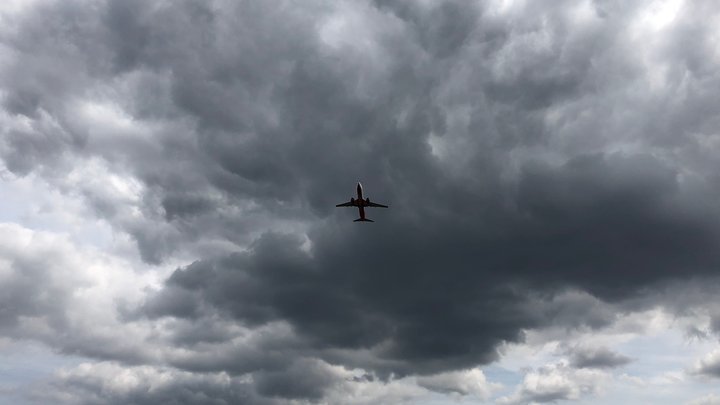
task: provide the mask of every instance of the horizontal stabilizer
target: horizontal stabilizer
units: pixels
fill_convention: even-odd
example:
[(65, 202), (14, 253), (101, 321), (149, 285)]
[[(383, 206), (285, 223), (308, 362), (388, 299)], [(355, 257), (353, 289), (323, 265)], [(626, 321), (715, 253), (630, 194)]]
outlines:
[(353, 221), (354, 222), (373, 222), (375, 221), (365, 218), (359, 218)]

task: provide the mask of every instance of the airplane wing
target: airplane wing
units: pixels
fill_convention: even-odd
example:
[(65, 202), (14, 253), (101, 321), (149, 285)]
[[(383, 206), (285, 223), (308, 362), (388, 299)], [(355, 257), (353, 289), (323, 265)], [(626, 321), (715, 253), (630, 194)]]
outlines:
[(350, 201), (345, 203), (339, 204), (337, 204), (336, 207), (351, 207), (356, 206), (356, 203), (354, 201)]
[(375, 207), (388, 208), (388, 206), (372, 202), (366, 203), (366, 206), (369, 207)]

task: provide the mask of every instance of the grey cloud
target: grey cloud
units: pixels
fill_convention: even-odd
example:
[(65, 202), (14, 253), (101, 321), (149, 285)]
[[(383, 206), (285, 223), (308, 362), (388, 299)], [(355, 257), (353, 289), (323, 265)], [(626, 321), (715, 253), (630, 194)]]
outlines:
[[(507, 339), (515, 339), (519, 332), (512, 326), (517, 320), (482, 316), (471, 313), (449, 311), (451, 303), (443, 300), (433, 288), (422, 287), (426, 299), (415, 298), (403, 274), (387, 273), (388, 286), (379, 286), (371, 282), (373, 275), (366, 275), (371, 265), (357, 267), (345, 265), (328, 266), (336, 271), (327, 272), (313, 263), (307, 255), (299, 250), (300, 241), (287, 237), (267, 235), (255, 246), (254, 256), (236, 255), (218, 262), (197, 263), (186, 269), (179, 270), (169, 279), (170, 283), (192, 291), (200, 291), (205, 302), (250, 324), (259, 324), (278, 319), (290, 320), (297, 330), (308, 339), (310, 344), (321, 350), (335, 348), (369, 348), (387, 342), (383, 356), (396, 359), (401, 367), (392, 371), (407, 372), (409, 364), (401, 366), (406, 361), (416, 362), (429, 370), (444, 368), (442, 359), (461, 364), (471, 364), (477, 361), (488, 361), (496, 356), (491, 342), (499, 338), (489, 334), (480, 334), (482, 326), (494, 326), (499, 334), (507, 333)], [(147, 303), (148, 308), (157, 308), (156, 297)], [(507, 309), (508, 314), (522, 317), (518, 310)], [(437, 307), (435, 311), (426, 314), (424, 308)], [(480, 308), (487, 304), (480, 301), (472, 304)], [(423, 314), (423, 318), (413, 321), (414, 314)], [(402, 290), (402, 285), (407, 285), (404, 295)], [(431, 318), (437, 323), (429, 324)], [(475, 326), (468, 330), (474, 320)], [(421, 288), (422, 284), (411, 288)]]
[(482, 10), (474, 5), (470, 5), (457, 1), (445, 1), (427, 6), (412, 3), (381, 0), (374, 1), (380, 10), (389, 12), (407, 22), (410, 30), (416, 36), (420, 46), (432, 56), (441, 59), (455, 55), (466, 42), (477, 26)]
[[(83, 364), (60, 374), (54, 379), (46, 383), (37, 385), (28, 396), (39, 401), (50, 401), (54, 403), (75, 404), (153, 404), (162, 403), (185, 404), (218, 404), (239, 403), (257, 405), (275, 405), (279, 402), (262, 398), (254, 392), (250, 383), (238, 378), (228, 378), (220, 374), (202, 375), (180, 372), (170, 369), (155, 368), (146, 366), (123, 368), (113, 363)], [(120, 375), (127, 377), (120, 380), (114, 379)]]
[(570, 361), (572, 366), (578, 368), (614, 368), (626, 365), (632, 360), (628, 357), (612, 351), (605, 347), (589, 348), (591, 347), (574, 347), (570, 352)]
[[(224, 372), (234, 376), (241, 376), (256, 373), (266, 373), (269, 381), (273, 381), (272, 377), (283, 378), (283, 372), (305, 360), (312, 366), (316, 351), (296, 335), (286, 323), (279, 322), (249, 329), (240, 327), (231, 320), (216, 318), (215, 323), (207, 320), (184, 322), (173, 322), (165, 326), (159, 336), (152, 342), (168, 350), (161, 350), (163, 363), (178, 369), (198, 373)], [(326, 368), (318, 366), (317, 378), (311, 381), (320, 381)], [(209, 330), (202, 331), (197, 328), (204, 324)]]
[[(195, 374), (162, 367), (139, 366), (129, 367), (110, 362), (85, 363), (58, 373), (50, 380), (33, 386), (29, 397), (37, 401), (69, 404), (120, 403), (187, 403), (218, 404), (239, 403), (253, 405), (280, 405), (326, 403), (332, 404), (415, 403), (422, 400), (427, 391), (413, 384), (411, 379), (394, 380), (386, 383), (375, 380), (362, 379), (352, 382), (348, 371), (332, 369), (319, 363), (313, 365), (311, 361), (303, 364), (315, 369), (325, 368), (324, 372), (346, 377), (344, 381), (335, 379), (332, 385), (326, 386), (325, 398), (319, 401), (312, 399), (288, 399), (277, 396), (272, 398), (260, 396), (253, 385), (256, 376), (229, 377), (223, 373)], [(294, 386), (298, 382), (290, 381), (287, 385)]]
[(710, 353), (702, 359), (697, 362), (691, 371), (693, 374), (710, 377), (720, 378), (720, 351), (715, 351)]
[[(201, 261), (178, 271), (168, 280), (168, 289), (146, 303), (148, 315), (165, 300), (171, 300), (173, 292), (195, 292), (202, 297), (201, 306), (207, 304), (253, 325), (286, 319), (318, 349), (339, 348), (348, 349), (377, 348), (377, 355), (398, 361), (391, 371), (402, 373), (413, 371), (434, 372), (456, 367), (466, 367), (497, 359), (495, 347), (499, 342), (522, 340), (521, 329), (545, 325), (604, 327), (615, 318), (590, 296), (557, 295), (559, 286), (572, 286), (595, 293), (601, 299), (621, 301), (658, 282), (682, 278), (689, 267), (699, 276), (718, 260), (710, 247), (717, 231), (699, 213), (685, 212), (676, 202), (680, 192), (672, 174), (652, 158), (600, 157), (592, 156), (568, 163), (569, 168), (539, 168), (527, 173), (518, 188), (518, 209), (526, 214), (525, 219), (494, 217), (504, 235), (489, 227), (472, 227), (484, 220), (469, 213), (465, 224), (449, 228), (444, 218), (417, 208), (424, 217), (421, 223), (408, 218), (389, 218), (371, 233), (342, 234), (337, 223), (326, 223), (309, 234), (314, 245), (310, 255), (302, 251), (300, 238), (267, 234), (256, 242), (252, 251), (217, 260)], [(512, 286), (513, 280), (547, 293), (538, 306), (524, 290)], [(568, 309), (577, 301), (577, 310)], [(429, 252), (421, 246), (434, 246)]]
[(125, 71), (134, 69), (145, 55), (143, 55), (151, 38), (150, 13), (146, 3), (138, 1), (112, 1), (107, 3), (107, 8), (102, 16), (103, 25), (106, 29), (106, 39), (108, 43), (108, 48), (113, 50), (112, 62), (116, 71)]
[(558, 326), (574, 328), (589, 327), (593, 329), (600, 329), (610, 325), (618, 316), (618, 308), (584, 291), (570, 290), (555, 293), (551, 297), (545, 296), (535, 296), (531, 294), (527, 310), (536, 312), (536, 316), (552, 320)]
[[(607, 301), (621, 308), (633, 299), (688, 277), (712, 277), (718, 264), (717, 154), (712, 139), (717, 124), (714, 64), (712, 43), (700, 40), (712, 27), (697, 16), (717, 11), (708, 3), (689, 4), (652, 47), (631, 35), (629, 26), (644, 5), (593, 1), (594, 14), (578, 19), (573, 2), (536, 2), (501, 13), (488, 9), (491, 3), (286, 2), (282, 8), (259, 1), (185, 1), (165, 3), (114, 0), (88, 7), (84, 1), (53, 2), (28, 9), (2, 39), (14, 52), (0, 70), (5, 118), (0, 154), (4, 165), (19, 176), (32, 173), (66, 191), (82, 194), (95, 215), (134, 238), (143, 261), (158, 264), (173, 256), (193, 257), (194, 264), (180, 267), (141, 307), (128, 310), (126, 322), (172, 322), (170, 343), (190, 348), (227, 338), (222, 327), (205, 335), (186, 325), (216, 317), (255, 329), (286, 322), (296, 335), (287, 351), (223, 356), (208, 354), (166, 360), (174, 366), (193, 371), (253, 372), (268, 364), (267, 392), (275, 392), (283, 371), (302, 351), (337, 364), (368, 368), (384, 378), (392, 374), (430, 374), (494, 361), (500, 343), (521, 341), (524, 329), (551, 325), (602, 328), (614, 318), (600, 303)], [(111, 173), (138, 182), (140, 188), (132, 202), (103, 192), (103, 185), (85, 186), (64, 183), (65, 174), (95, 158)], [(333, 205), (345, 199), (357, 179), (363, 180), (371, 197), (392, 204), (371, 227), (353, 227), (347, 212), (335, 212)], [(306, 253), (305, 239), (281, 234), (307, 234), (312, 249)], [(291, 392), (320, 395), (309, 386)], [(38, 312), (61, 310), (40, 305)], [(253, 357), (246, 365), (232, 361)]]
[(488, 383), (482, 371), (474, 369), (472, 370), (466, 370), (444, 373), (428, 376), (422, 376), (417, 378), (418, 385), (430, 390), (442, 393), (452, 393), (462, 395), (471, 395), (486, 400), (489, 398), (493, 389), (498, 388), (497, 384)]
[[(399, 201), (410, 201), (421, 182), (442, 184), (448, 182), (435, 165), (424, 140), (428, 133), (460, 132), (477, 158), (465, 171), (482, 171), (487, 193), (476, 197), (494, 199), (493, 193), (505, 194), (507, 190), (495, 188), (503, 150), (518, 145), (511, 140), (533, 135), (533, 143), (543, 142), (556, 128), (543, 128), (542, 113), (530, 113), (516, 97), (540, 97), (544, 107), (560, 101), (545, 94), (568, 84), (580, 90), (579, 82), (595, 73), (588, 71), (590, 59), (616, 45), (614, 36), (608, 35), (591, 47), (585, 47), (587, 30), (604, 33), (611, 30), (595, 23), (586, 27), (573, 24), (560, 8), (543, 9), (560, 28), (550, 36), (554, 46), (542, 51), (523, 52), (523, 43), (510, 35), (512, 22), (532, 36), (544, 33), (519, 14), (516, 21), (501, 21), (477, 9), (462, 9), (460, 3), (446, 2), (426, 10), (420, 6), (382, 3), (376, 11), (358, 5), (365, 14), (378, 19), (365, 33), (382, 52), (389, 70), (370, 65), (365, 72), (330, 57), (355, 55), (333, 54), (318, 40), (309, 16), (302, 9), (272, 10), (259, 4), (231, 5), (220, 2), (215, 9), (190, 0), (171, 7), (146, 7), (140, 2), (109, 2), (103, 13), (102, 38), (108, 38), (100, 55), (116, 54), (119, 64), (140, 74), (157, 74), (168, 95), (157, 103), (143, 104), (148, 97), (158, 97), (141, 86), (128, 95), (133, 100), (122, 105), (134, 116), (145, 118), (172, 117), (188, 117), (197, 121), (197, 140), (155, 133), (161, 153), (134, 159), (132, 172), (154, 189), (164, 212), (154, 214), (155, 206), (142, 206), (148, 224), (118, 223), (136, 237), (145, 259), (156, 263), (199, 231), (233, 239), (258, 227), (223, 213), (223, 206), (234, 206), (232, 200), (252, 200), (274, 215), (294, 217), (328, 215), (335, 195), (343, 194), (343, 178), (355, 178), (358, 172), (378, 185), (377, 192)], [(480, 99), (469, 127), (444, 126), (452, 110), (466, 105)], [(427, 45), (447, 41), (464, 45), (454, 50), (452, 63), (441, 63), (424, 57), (422, 48), (455, 49), (447, 45)], [(437, 28), (429, 27), (443, 15), (462, 15), (468, 21), (457, 35), (442, 24)], [(535, 88), (521, 81), (540, 70), (554, 76), (543, 88)], [(361, 98), (352, 84), (362, 73), (375, 92), (369, 99)], [(214, 204), (194, 193), (178, 193), (179, 189), (201, 189), (200, 193), (216, 192), (229, 198)], [(470, 204), (477, 199), (462, 194), (448, 198), (444, 205)], [(495, 64), (504, 54), (516, 59), (497, 73)], [(471, 92), (465, 93), (450, 86), (459, 80), (469, 83)], [(309, 6), (325, 18), (338, 10)], [(242, 40), (245, 31), (264, 32), (252, 41)], [(501, 146), (496, 157), (481, 151), (494, 144)], [(139, 154), (138, 145), (127, 145), (121, 150)], [(172, 159), (177, 153), (192, 164), (182, 164)], [(307, 202), (313, 210), (303, 214), (299, 208)], [(556, 60), (561, 48), (571, 58)], [(105, 148), (93, 152), (114, 159)], [(471, 70), (462, 70), (468, 60), (477, 66)], [(568, 49), (560, 46), (566, 41), (578, 42)], [(169, 68), (174, 74), (168, 78), (160, 74)], [(222, 217), (216, 221), (209, 216), (215, 211)], [(197, 28), (193, 33), (184, 30), (189, 24)], [(400, 16), (400, 20), (387, 17), (387, 12)], [(128, 35), (139, 35), (143, 40), (132, 40)], [(170, 228), (156, 225), (169, 220)], [(498, 38), (491, 47), (487, 37)], [(275, 21), (283, 20), (280, 31)], [(401, 125), (397, 116), (406, 115)], [(385, 90), (393, 82), (393, 92)]]
[[(61, 328), (66, 322), (64, 310), (72, 290), (71, 282), (52, 274), (68, 263), (61, 261), (52, 264), (53, 259), (57, 260), (61, 254), (57, 251), (39, 251), (28, 245), (24, 251), (9, 251), (3, 248), (2, 256), (5, 260), (9, 260), (13, 265), (9, 270), (9, 277), (4, 277), (0, 305), (3, 309), (0, 315), (0, 325), (7, 333), (15, 329), (23, 317), (46, 317), (51, 324)], [(5, 238), (16, 236), (13, 229), (3, 228), (6, 233)]]
[[(554, 275), (564, 274), (571, 283), (578, 283), (585, 289), (606, 298), (622, 296), (641, 285), (680, 277), (680, 269), (692, 268), (695, 275), (710, 274), (709, 270), (718, 258), (712, 253), (705, 256), (706, 262), (697, 260), (716, 242), (718, 235), (713, 212), (703, 212), (685, 201), (689, 198), (676, 182), (674, 173), (655, 159), (643, 155), (630, 157), (610, 156), (605, 157), (591, 156), (578, 158), (567, 163), (562, 171), (536, 169), (526, 175), (520, 182), (520, 207), (533, 219), (528, 229), (543, 229), (543, 238), (537, 249), (522, 252), (532, 265), (551, 265), (554, 269)], [(626, 269), (612, 277), (612, 269)], [(547, 256), (552, 251), (555, 257)]]
[[(200, 306), (197, 295), (192, 292), (185, 289), (179, 289), (175, 287), (168, 287), (154, 297), (152, 301), (145, 305), (144, 310), (145, 314), (151, 317), (170, 316), (187, 319), (196, 319), (200, 314)], [(131, 310), (127, 310), (128, 319), (132, 319), (136, 317)]]
[(260, 371), (252, 376), (258, 393), (267, 397), (294, 398), (303, 398), (317, 400), (322, 398), (327, 388), (342, 381), (338, 375), (329, 369), (327, 365), (316, 360), (300, 359), (282, 370), (270, 371)]
[(687, 338), (692, 339), (702, 340), (708, 338), (708, 331), (704, 330), (699, 327), (694, 325), (691, 325), (686, 328), (685, 335)]
[[(0, 258), (5, 264), (3, 282), (0, 288), (0, 329), (5, 337), (12, 339), (38, 341), (46, 344), (59, 352), (81, 356), (121, 360), (131, 363), (149, 361), (153, 357), (150, 348), (138, 346), (133, 336), (127, 336), (123, 339), (105, 334), (105, 328), (116, 327), (113, 308), (103, 308), (100, 312), (86, 309), (87, 302), (82, 300), (82, 292), (97, 288), (90, 273), (95, 268), (110, 273), (114, 270), (106, 257), (79, 249), (66, 237), (47, 232), (29, 230), (16, 225), (2, 224)], [(110, 274), (108, 280), (118, 280)]]

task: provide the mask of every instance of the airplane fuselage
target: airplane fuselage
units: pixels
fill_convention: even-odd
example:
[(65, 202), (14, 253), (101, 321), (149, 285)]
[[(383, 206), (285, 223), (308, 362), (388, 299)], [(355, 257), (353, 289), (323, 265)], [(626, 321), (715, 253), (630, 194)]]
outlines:
[(358, 182), (356, 188), (357, 195), (357, 199), (351, 198), (349, 202), (338, 204), (337, 203), (336, 207), (358, 207), (360, 217), (353, 222), (363, 221), (368, 222), (375, 222), (366, 218), (365, 213), (365, 207), (375, 207), (388, 208), (388, 206), (374, 202), (371, 202), (369, 198), (363, 198), (363, 190), (362, 186), (360, 182)]
[(357, 200), (360, 218), (364, 220), (365, 218), (364, 202), (363, 197), (363, 191), (362, 186), (360, 182), (358, 182), (357, 187), (357, 194), (358, 200)]

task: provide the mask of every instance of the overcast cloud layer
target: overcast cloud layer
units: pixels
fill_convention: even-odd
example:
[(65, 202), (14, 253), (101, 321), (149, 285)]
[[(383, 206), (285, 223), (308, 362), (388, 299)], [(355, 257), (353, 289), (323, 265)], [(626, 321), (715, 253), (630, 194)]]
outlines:
[[(0, 347), (39, 343), (57, 356), (82, 360), (18, 389), (0, 387), (0, 397), (71, 403), (332, 403), (451, 403), (461, 397), (479, 403), (518, 404), (579, 400), (606, 403), (645, 384), (695, 388), (679, 400), (694, 404), (715, 403), (720, 393), (707, 391), (720, 375), (720, 351), (708, 350), (654, 380), (638, 374), (651, 354), (628, 343), (637, 336), (666, 336), (659, 325), (676, 328), (704, 348), (716, 348), (720, 319), (717, 297), (720, 236), (720, 6), (714, 1), (278, 1), (33, 0), (0, 5), (0, 210)], [(357, 213), (333, 206), (350, 198), (359, 179), (370, 197), (392, 208), (367, 212), (376, 223), (351, 223)], [(509, 366), (530, 347), (537, 349), (524, 365)], [(544, 365), (529, 361), (552, 347)]]

